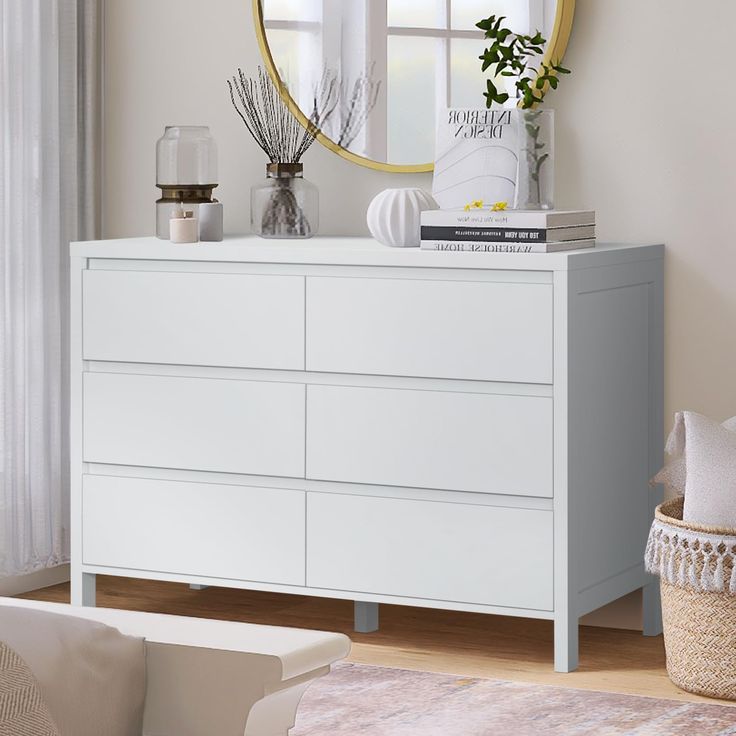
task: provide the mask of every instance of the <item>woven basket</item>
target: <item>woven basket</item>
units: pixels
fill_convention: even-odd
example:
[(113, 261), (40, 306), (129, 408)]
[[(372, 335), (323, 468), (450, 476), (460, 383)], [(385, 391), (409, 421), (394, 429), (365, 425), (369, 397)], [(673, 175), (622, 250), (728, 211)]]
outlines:
[[(730, 592), (706, 592), (668, 582), (661, 578), (661, 593), (667, 671), (671, 680), (684, 690), (712, 697), (736, 700), (736, 596)], [(658, 506), (655, 514), (658, 521), (671, 528), (674, 534), (678, 529), (725, 536), (736, 546), (736, 530), (689, 524), (682, 521), (683, 497), (677, 497)]]

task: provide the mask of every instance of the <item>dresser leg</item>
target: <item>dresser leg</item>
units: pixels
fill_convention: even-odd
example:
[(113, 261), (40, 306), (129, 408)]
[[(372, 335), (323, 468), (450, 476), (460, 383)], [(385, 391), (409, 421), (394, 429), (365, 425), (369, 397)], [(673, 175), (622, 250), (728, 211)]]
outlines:
[(643, 636), (658, 636), (663, 632), (659, 579), (650, 575), (650, 580), (642, 589), (643, 627)]
[(578, 668), (578, 618), (574, 616), (555, 616), (554, 625), (554, 671), (566, 673), (573, 671)]
[(359, 633), (370, 633), (378, 630), (379, 626), (379, 603), (354, 601), (354, 630)]
[(71, 605), (96, 607), (96, 574), (82, 573), (71, 578)]

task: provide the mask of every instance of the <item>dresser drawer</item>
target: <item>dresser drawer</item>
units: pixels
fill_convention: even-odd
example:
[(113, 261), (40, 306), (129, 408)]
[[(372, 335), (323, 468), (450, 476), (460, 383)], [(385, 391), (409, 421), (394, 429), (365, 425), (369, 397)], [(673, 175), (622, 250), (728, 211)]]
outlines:
[(311, 587), (459, 602), (548, 610), (553, 608), (552, 515), (550, 511), (320, 493), (307, 493), (307, 585)]
[(90, 462), (228, 472), (246, 474), (304, 477), (304, 388), (303, 384), (104, 373), (87, 373), (84, 377), (83, 415), (83, 455), (85, 461)]
[(308, 386), (307, 391), (307, 477), (313, 479), (547, 497), (552, 496), (552, 398), (337, 386)]
[(85, 564), (131, 569), (297, 585), (305, 585), (305, 495), (302, 491), (89, 475), (83, 477), (82, 522), (82, 559)]
[(315, 371), (468, 379), (511, 382), (552, 383), (552, 337), (553, 309), (551, 284), (356, 278), (309, 277), (306, 284), (307, 320), (306, 368)]
[(265, 275), (89, 270), (83, 273), (83, 357), (89, 360), (283, 369), (304, 369), (304, 281), (302, 277)]

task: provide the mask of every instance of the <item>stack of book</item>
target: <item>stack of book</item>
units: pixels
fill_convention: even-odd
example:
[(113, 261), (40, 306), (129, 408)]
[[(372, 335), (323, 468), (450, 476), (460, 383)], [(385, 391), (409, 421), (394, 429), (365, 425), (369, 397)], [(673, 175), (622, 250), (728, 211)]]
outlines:
[(528, 210), (491, 211), (487, 209), (468, 210), (434, 210), (421, 212), (421, 248), (426, 250), (502, 253), (535, 253), (554, 252), (595, 246), (595, 211)]

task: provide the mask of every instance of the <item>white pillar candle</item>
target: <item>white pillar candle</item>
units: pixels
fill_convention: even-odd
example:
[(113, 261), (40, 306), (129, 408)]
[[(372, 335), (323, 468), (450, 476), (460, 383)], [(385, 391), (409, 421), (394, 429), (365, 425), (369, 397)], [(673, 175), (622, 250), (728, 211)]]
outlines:
[(192, 243), (198, 242), (198, 223), (197, 219), (193, 217), (193, 211), (184, 211), (182, 205), (179, 205), (172, 213), (170, 221), (170, 241), (177, 244)]

